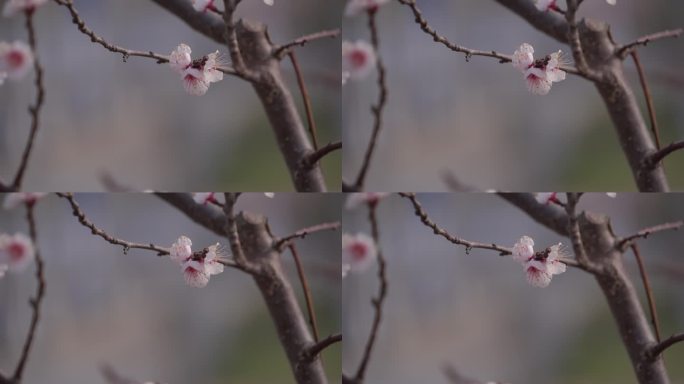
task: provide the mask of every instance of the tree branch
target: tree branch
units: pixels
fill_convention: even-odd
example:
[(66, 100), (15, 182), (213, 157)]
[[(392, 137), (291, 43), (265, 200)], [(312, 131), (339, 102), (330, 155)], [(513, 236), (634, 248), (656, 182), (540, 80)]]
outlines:
[(21, 189), (22, 184), (36, 137), (40, 126), (40, 112), (44, 103), (45, 96), (45, 92), (43, 76), (43, 70), (37, 50), (36, 34), (33, 22), (33, 12), (26, 12), (26, 19), (25, 26), (28, 32), (30, 49), (33, 55), (33, 65), (35, 73), (35, 79), (34, 84), (36, 91), (36, 97), (34, 105), (29, 107), (29, 112), (31, 116), (31, 127), (28, 139), (23, 152), (20, 164), (17, 171), (12, 184), (11, 189), (16, 191)]
[(500, 197), (522, 210), (535, 221), (562, 236), (569, 236), (567, 226), (568, 218), (566, 213), (558, 207), (550, 205), (539, 204), (531, 193), (497, 193)]
[(251, 273), (259, 272), (252, 264), (248, 262), (243, 250), (240, 237), (238, 231), (236, 218), (234, 210), (235, 205), (240, 194), (238, 193), (224, 193), (225, 201), (226, 201), (223, 209), (225, 216), (225, 232), (229, 241), (231, 251), (236, 262), (242, 269)]
[(637, 244), (635, 242), (630, 246), (637, 262), (637, 263), (641, 279), (643, 284), (647, 299), (651, 321), (656, 338), (659, 343), (661, 339), (659, 324), (656, 306), (654, 297), (641, 255)]
[(310, 99), (299, 64), (294, 51), (290, 51), (288, 54), (294, 70), (298, 85), (303, 101), (310, 136), (315, 150), (318, 150), (317, 131)]
[(684, 342), (684, 333), (679, 333), (673, 335), (659, 343), (653, 346), (649, 351), (648, 355), (650, 360), (655, 360), (668, 348), (680, 342)]
[(624, 252), (634, 241), (640, 238), (648, 238), (651, 234), (663, 231), (670, 230), (677, 230), (684, 225), (684, 221), (676, 221), (678, 222), (673, 222), (661, 224), (643, 229), (634, 234), (628, 236), (619, 240), (616, 247), (620, 250)]
[(568, 217), (567, 230), (577, 259), (580, 265), (588, 271), (594, 273), (595, 273), (595, 268), (589, 260), (585, 250), (578, 222), (576, 210), (576, 206), (578, 203), (581, 195), (577, 193), (566, 193), (567, 201), (565, 208)]
[(633, 52), (640, 46), (646, 46), (652, 41), (667, 38), (678, 38), (683, 33), (683, 29), (679, 28), (674, 30), (667, 30), (655, 33), (641, 37), (634, 41), (626, 44), (618, 48), (616, 54), (619, 58), (624, 59)]
[(304, 294), (309, 322), (315, 342), (319, 342), (319, 334), (312, 296), (304, 270), (295, 245), (291, 242), (288, 247), (295, 262), (299, 280)]
[(371, 111), (374, 117), (374, 122), (372, 134), (366, 151), (364, 157), (362, 165), (353, 187), (354, 191), (359, 191), (363, 190), (364, 185), (367, 174), (382, 126), (383, 111), (387, 101), (388, 94), (388, 90), (386, 82), (386, 69), (379, 51), (379, 36), (376, 20), (377, 10), (370, 10), (368, 13), (368, 25), (371, 35), (371, 43), (376, 54), (376, 69), (378, 73), (377, 82), (379, 92), (376, 104), (371, 107)]
[(304, 353), (302, 359), (309, 362), (316, 358), (325, 349), (334, 344), (342, 341), (342, 334), (333, 334), (310, 346)]
[(525, 0), (495, 0), (500, 4), (524, 19), (532, 26), (540, 31), (562, 43), (568, 43), (568, 32), (569, 26), (565, 20), (552, 12), (542, 12), (537, 9), (533, 1)]
[(304, 46), (310, 42), (322, 39), (329, 38), (337, 38), (340, 34), (340, 29), (336, 29), (334, 30), (326, 30), (317, 32), (300, 37), (292, 41), (282, 45), (274, 47), (274, 56), (280, 59), (292, 52), (295, 47), (300, 46)]
[(32, 309), (32, 315), (30, 324), (19, 361), (16, 367), (11, 381), (14, 383), (20, 383), (30, 354), (41, 314), (41, 305), (46, 292), (46, 283), (44, 273), (44, 263), (38, 245), (38, 239), (34, 214), (34, 206), (29, 204), (27, 207), (27, 219), (29, 226), (30, 237), (35, 249), (36, 270), (35, 274), (37, 285), (35, 296), (28, 301)]
[(169, 249), (157, 246), (153, 244), (146, 244), (130, 242), (113, 237), (103, 230), (97, 227), (93, 222), (88, 219), (74, 198), (73, 194), (69, 193), (57, 193), (58, 196), (67, 200), (72, 208), (72, 213), (78, 220), (80, 224), (90, 229), (92, 234), (101, 237), (108, 242), (112, 244), (122, 246), (124, 254), (127, 254), (130, 249), (138, 249), (156, 251), (158, 256), (162, 256), (169, 255)]
[(565, 13), (566, 21), (568, 25), (568, 42), (571, 47), (574, 60), (579, 71), (583, 75), (587, 78), (593, 81), (600, 81), (602, 74), (590, 67), (585, 56), (576, 19), (576, 13), (579, 7), (579, 3), (578, 0), (567, 0), (567, 9)]
[(297, 238), (303, 239), (310, 234), (322, 231), (332, 230), (336, 230), (340, 228), (341, 224), (340, 222), (330, 222), (328, 223), (324, 223), (301, 229), (291, 234), (279, 239), (275, 240), (274, 245), (274, 249), (281, 251), (293, 240)]
[(667, 146), (651, 154), (644, 159), (643, 167), (643, 171), (653, 170), (657, 168), (660, 162), (664, 160), (667, 156), (679, 150), (684, 149), (684, 140), (680, 141), (674, 142)]
[(170, 12), (185, 22), (189, 26), (196, 31), (204, 35), (218, 43), (224, 44), (226, 42), (225, 37), (225, 24), (222, 19), (212, 14), (199, 12), (195, 11), (191, 2), (186, 0), (151, 0)]

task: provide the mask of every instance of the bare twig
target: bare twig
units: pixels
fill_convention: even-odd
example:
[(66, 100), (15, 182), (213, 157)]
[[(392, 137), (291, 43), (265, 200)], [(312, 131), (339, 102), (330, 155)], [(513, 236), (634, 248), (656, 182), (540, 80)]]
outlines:
[(248, 273), (257, 273), (258, 269), (251, 263), (249, 263), (244, 253), (238, 231), (234, 208), (240, 193), (225, 193), (225, 203), (223, 210), (226, 218), (225, 227), (225, 232), (227, 235), (233, 257), (238, 267)]
[(295, 74), (300, 92), (302, 96), (304, 106), (307, 120), (308, 127), (314, 149), (318, 150), (317, 132), (310, 99), (297, 58), (294, 51), (290, 51), (288, 55), (291, 61)]
[(640, 275), (647, 298), (651, 321), (657, 341), (660, 342), (661, 340), (659, 324), (655, 301), (648, 277), (637, 243), (632, 243), (630, 247), (637, 262)]
[(655, 141), (657, 150), (660, 150), (661, 146), (660, 138), (655, 109), (650, 91), (639, 57), (638, 53), (635, 49), (631, 54), (636, 67), (639, 78), (640, 84), (642, 88), (644, 95), (646, 101), (649, 118), (651, 125), (651, 130), (653, 134)]
[(640, 238), (648, 238), (651, 234), (664, 231), (671, 230), (677, 230), (684, 225), (684, 221), (676, 221), (678, 222), (673, 222), (661, 224), (646, 228), (641, 230), (636, 233), (621, 239), (617, 242), (617, 248), (622, 251), (626, 250), (628, 246), (636, 240)]
[(321, 39), (328, 38), (334, 38), (338, 37), (340, 33), (340, 29), (328, 30), (321, 31), (300, 37), (292, 41), (280, 46), (275, 47), (273, 53), (274, 56), (280, 59), (294, 50), (292, 49), (298, 46), (303, 46), (310, 42)]
[(77, 218), (80, 224), (90, 229), (92, 234), (101, 237), (111, 244), (122, 246), (124, 254), (127, 254), (130, 249), (138, 249), (155, 251), (160, 256), (170, 255), (169, 249), (157, 246), (151, 243), (147, 244), (129, 242), (112, 236), (103, 230), (99, 228), (91, 221), (87, 218), (77, 202), (76, 202), (72, 193), (57, 193), (58, 196), (67, 200), (71, 206), (73, 215)]
[(419, 201), (417, 199), (415, 193), (399, 193), (399, 195), (409, 200), (413, 206), (415, 215), (418, 216), (423, 224), (432, 229), (435, 234), (443, 237), (452, 243), (466, 247), (466, 253), (469, 253), (471, 249), (484, 249), (497, 251), (502, 256), (512, 254), (512, 249), (492, 243), (484, 243), (468, 241), (452, 235), (431, 220)]
[(657, 168), (660, 162), (666, 158), (667, 156), (679, 150), (684, 149), (684, 140), (680, 141), (674, 142), (663, 148), (653, 153), (644, 159), (643, 170), (649, 170)]
[(657, 359), (666, 349), (680, 342), (684, 342), (684, 333), (679, 333), (673, 335), (659, 343), (654, 346), (650, 349), (648, 354), (650, 359), (653, 360)]
[(40, 320), (41, 312), (41, 305), (45, 295), (46, 289), (46, 282), (44, 272), (44, 262), (42, 258), (38, 244), (36, 224), (34, 214), (34, 206), (29, 204), (27, 207), (27, 219), (29, 226), (30, 237), (35, 250), (36, 270), (35, 274), (37, 285), (35, 296), (28, 301), (32, 309), (32, 314), (30, 326), (22, 350), (21, 356), (13, 374), (12, 382), (16, 383), (20, 383), (28, 360), (35, 336), (38, 324)]
[(293, 258), (294, 259), (298, 275), (305, 299), (308, 317), (314, 339), (317, 343), (319, 340), (319, 332), (311, 293), (301, 261), (294, 243), (290, 243), (288, 247)]
[(30, 48), (34, 57), (33, 65), (35, 73), (35, 79), (34, 84), (36, 91), (36, 95), (35, 104), (29, 107), (29, 112), (31, 116), (31, 127), (28, 139), (23, 152), (20, 164), (18, 168), (11, 187), (12, 190), (20, 190), (34, 144), (40, 125), (40, 112), (44, 103), (45, 95), (45, 90), (43, 76), (43, 68), (41, 64), (37, 50), (36, 34), (33, 22), (33, 12), (26, 12), (26, 17), (25, 26), (28, 32)]
[(224, 0), (225, 10), (223, 17), (225, 24), (225, 39), (229, 52), (234, 69), (237, 74), (250, 82), (258, 80), (259, 75), (248, 68), (247, 67), (243, 58), (238, 41), (236, 24), (234, 18), (234, 14), (240, 1), (241, 0)]
[(375, 310), (375, 313), (372, 325), (360, 364), (354, 376), (355, 383), (363, 383), (365, 375), (371, 356), (374, 345), (377, 338), (379, 328), (382, 321), (383, 311), (383, 305), (387, 295), (388, 286), (388, 282), (386, 274), (386, 261), (380, 246), (379, 237), (379, 231), (376, 213), (377, 205), (369, 205), (369, 220), (371, 224), (371, 230), (373, 239), (378, 249), (377, 255), (378, 271), (378, 276), (379, 284), (377, 296), (372, 299), (372, 304)]
[(302, 159), (301, 169), (305, 171), (310, 169), (316, 165), (322, 158), (333, 152), (337, 150), (342, 149), (342, 142), (339, 141), (335, 142), (329, 143), (317, 150), (312, 152)]
[(340, 222), (330, 222), (328, 223), (324, 223), (301, 229), (293, 233), (282, 238), (278, 239), (274, 242), (274, 248), (280, 251), (293, 240), (297, 238), (304, 238), (310, 234), (322, 231), (332, 230), (336, 230), (340, 228), (341, 224)]
[(653, 41), (665, 38), (678, 38), (683, 33), (683, 29), (679, 28), (674, 30), (667, 30), (651, 34), (641, 37), (634, 41), (629, 43), (622, 46), (617, 49), (616, 55), (622, 59), (626, 58), (630, 53), (634, 51), (640, 46), (644, 46), (648, 45), (652, 41)]
[(568, 41), (571, 47), (574, 60), (578, 70), (584, 77), (593, 81), (597, 81), (601, 79), (601, 74), (589, 67), (583, 49), (576, 18), (576, 13), (579, 7), (579, 2), (576, 0), (567, 0), (567, 10), (565, 14), (565, 17), (568, 24)]
[(577, 259), (580, 265), (588, 271), (591, 272), (595, 272), (595, 269), (587, 256), (580, 230), (576, 210), (576, 206), (579, 201), (581, 194), (575, 193), (567, 193), (567, 201), (565, 208), (568, 218), (568, 233)]
[(377, 82), (379, 92), (376, 104), (372, 106), (371, 110), (374, 117), (374, 124), (371, 136), (363, 161), (360, 171), (354, 183), (354, 189), (358, 191), (362, 191), (377, 142), (382, 126), (382, 118), (384, 108), (387, 102), (388, 90), (386, 80), (386, 69), (379, 51), (379, 36), (376, 20), (377, 10), (370, 10), (368, 13), (368, 26), (371, 33), (371, 43), (376, 54), (376, 69), (378, 73)]
[(317, 357), (323, 350), (336, 343), (342, 341), (342, 334), (333, 334), (323, 339), (312, 345), (307, 349), (302, 357), (303, 361), (311, 361)]

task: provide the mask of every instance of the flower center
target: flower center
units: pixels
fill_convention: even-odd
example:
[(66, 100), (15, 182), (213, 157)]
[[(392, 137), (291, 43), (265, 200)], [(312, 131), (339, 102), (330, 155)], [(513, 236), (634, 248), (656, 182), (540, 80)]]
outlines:
[(7, 55), (6, 59), (10, 67), (15, 68), (17, 68), (23, 65), (25, 61), (25, 58), (23, 54), (17, 51), (12, 51)]
[(19, 244), (15, 243), (12, 243), (8, 248), (8, 252), (12, 261), (18, 261), (22, 259), (25, 253), (25, 250), (23, 246)]
[(350, 60), (355, 67), (361, 67), (366, 64), (367, 60), (367, 55), (362, 51), (353, 51), (350, 57)]
[(353, 257), (356, 261), (359, 261), (365, 258), (367, 253), (367, 248), (365, 244), (360, 243), (356, 243), (351, 246), (350, 250)]

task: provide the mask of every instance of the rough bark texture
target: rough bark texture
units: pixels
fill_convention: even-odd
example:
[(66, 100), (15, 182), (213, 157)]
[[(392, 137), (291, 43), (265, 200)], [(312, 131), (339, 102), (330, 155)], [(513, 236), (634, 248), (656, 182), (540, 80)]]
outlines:
[(275, 134), (278, 144), (290, 171), (291, 177), (298, 191), (326, 191), (323, 177), (319, 167), (314, 167), (308, 170), (302, 166), (308, 154), (314, 151), (296, 107), (293, 97), (285, 84), (281, 74), (279, 62), (273, 55), (273, 46), (269, 40), (265, 26), (256, 22), (241, 20), (237, 26), (238, 41), (246, 66), (260, 75), (252, 84), (263, 105)]
[(327, 380), (320, 359), (316, 359), (311, 362), (304, 362), (302, 358), (310, 346), (314, 344), (314, 340), (307, 326), (307, 322), (299, 305), (293, 289), (281, 266), (279, 253), (273, 248), (273, 239), (269, 233), (265, 218), (261, 216), (242, 212), (237, 217), (237, 226), (244, 253), (249, 262), (255, 264), (260, 271), (253, 276), (262, 294), (275, 325), (280, 340), (285, 350), (296, 380), (301, 384), (326, 384)]
[(638, 380), (642, 384), (666, 384), (670, 382), (661, 357), (654, 361), (648, 360), (647, 351), (657, 343), (634, 286), (624, 268), (621, 252), (616, 248), (616, 238), (612, 231), (609, 221), (606, 216), (585, 213), (579, 217), (582, 236), (586, 252), (590, 260), (594, 262), (599, 266), (600, 270), (595, 277), (607, 300), (612, 314), (616, 322), (622, 340), (627, 350)]
[(585, 19), (580, 25), (582, 45), (589, 65), (594, 68), (600, 68), (603, 75), (603, 79), (594, 83), (603, 99), (617, 133), (622, 149), (626, 156), (638, 187), (640, 191), (667, 191), (670, 189), (661, 166), (652, 170), (643, 168), (648, 156), (657, 151), (654, 141), (644, 120), (635, 96), (624, 75), (622, 61), (615, 56), (616, 46), (611, 40), (607, 24)]

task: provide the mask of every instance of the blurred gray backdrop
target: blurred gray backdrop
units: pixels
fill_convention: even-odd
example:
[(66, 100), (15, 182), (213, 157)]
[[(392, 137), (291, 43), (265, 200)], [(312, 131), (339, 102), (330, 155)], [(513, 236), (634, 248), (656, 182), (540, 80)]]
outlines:
[[(249, 84), (230, 76), (215, 85), (201, 98), (185, 93), (177, 74), (166, 65), (158, 65), (152, 59), (132, 58), (123, 64), (121, 56), (94, 44), (73, 25), (67, 9), (49, 2), (39, 9), (36, 18), (39, 52), (44, 65), (47, 97), (42, 117), (42, 126), (24, 186), (26, 190), (41, 191), (69, 190), (102, 191), (103, 186), (99, 179), (103, 173), (110, 173), (122, 182), (140, 189), (171, 190), (195, 190), (288, 191), (294, 189), (260, 103)], [(182, 41), (190, 45), (195, 56), (218, 50), (226, 54), (226, 49), (192, 30), (177, 18), (150, 1), (130, 0), (76, 0), (75, 4), (90, 27), (110, 42), (127, 48), (169, 54)], [(326, 39), (298, 49), (298, 57), (311, 96), (321, 144), (340, 139), (340, 41)], [(272, 41), (279, 44), (318, 30), (339, 28), (341, 4), (335, 6), (315, 0), (278, 1), (271, 7), (258, 0), (248, 0), (239, 7), (239, 15), (267, 23)], [(7, 82), (0, 89), (0, 174), (7, 180), (15, 170), (29, 130), (28, 104), (33, 101), (32, 75), (18, 83)], [(27, 40), (22, 17), (0, 19), (0, 40)], [(339, 189), (341, 155), (337, 153), (322, 161), (330, 189)], [(301, 100), (289, 60), (283, 60), (283, 72), (304, 118)]]
[[(500, 64), (494, 59), (478, 57), (466, 62), (463, 54), (457, 54), (436, 43), (415, 24), (410, 9), (393, 1), (379, 10), (381, 54), (388, 69), (389, 100), (385, 113), (384, 127), (368, 178), (367, 189), (378, 191), (415, 190), (428, 192), (447, 190), (441, 176), (449, 169), (464, 181), (480, 188), (523, 191), (556, 190), (637, 190), (601, 99), (591, 84), (574, 76), (554, 85), (549, 95), (542, 97), (530, 94), (525, 87), (523, 76), (509, 64)], [(470, 48), (512, 54), (524, 41), (532, 44), (538, 54), (544, 55), (560, 49), (569, 54), (569, 49), (534, 29), (521, 18), (491, 0), (419, 0), (418, 4), (433, 27), (452, 41)], [(684, 55), (684, 40), (670, 39), (654, 43), (641, 50), (641, 59), (649, 81), (659, 119), (662, 143), (684, 139), (684, 77), (681, 72)], [(668, 0), (637, 1), (621, 0), (614, 7), (602, 0), (583, 2), (580, 15), (608, 21), (616, 41), (627, 42), (649, 33), (683, 26), (684, 2)], [(344, 176), (351, 179), (358, 171), (372, 128), (370, 106), (377, 96), (374, 74), (366, 81), (349, 83), (343, 87)], [(684, 190), (684, 156), (677, 154), (667, 159), (666, 168), (673, 189)], [(369, 39), (365, 16), (343, 19), (344, 39)], [(626, 63), (627, 76), (647, 118), (645, 105), (631, 58)]]
[[(26, 383), (83, 384), (105, 383), (97, 368), (102, 364), (110, 364), (122, 374), (139, 379), (170, 383), (294, 383), (287, 360), (260, 294), (251, 278), (241, 272), (227, 268), (222, 274), (212, 277), (206, 288), (196, 289), (186, 285), (179, 267), (167, 258), (159, 258), (152, 252), (132, 250), (125, 256), (120, 248), (94, 236), (75, 220), (66, 201), (51, 196), (38, 203), (36, 210), (40, 245), (46, 264), (47, 293), (33, 351), (25, 375)], [(112, 235), (134, 242), (151, 242), (168, 247), (181, 235), (189, 236), (197, 248), (219, 242), (227, 248), (227, 242), (195, 224), (174, 208), (149, 194), (77, 194), (76, 198), (90, 219)], [(312, 235), (298, 242), (298, 249), (311, 286), (322, 335), (340, 332), (340, 235), (338, 231)], [(240, 196), (237, 209), (265, 214), (275, 235), (286, 235), (300, 228), (328, 221), (339, 221), (341, 198), (333, 194), (277, 194), (271, 200), (258, 193)], [(0, 370), (5, 372), (14, 368), (27, 330), (30, 313), (27, 301), (36, 288), (32, 267), (20, 275), (9, 274), (0, 281)], [(27, 232), (23, 208), (10, 211), (0, 211), (0, 232)], [(333, 346), (324, 355), (325, 367), (333, 383), (340, 379), (340, 346)], [(284, 253), (283, 261), (297, 293), (302, 293), (290, 254)]]
[[(393, 196), (381, 202), (379, 208), (380, 241), (388, 263), (389, 292), (375, 351), (367, 372), (367, 382), (377, 384), (448, 383), (441, 371), (444, 364), (452, 364), (464, 374), (481, 380), (527, 384), (619, 384), (636, 383), (630, 363), (602, 293), (591, 276), (574, 268), (554, 277), (549, 287), (541, 289), (529, 285), (519, 264), (492, 251), (474, 250), (467, 256), (464, 249), (434, 234), (415, 217), (409, 201)], [(562, 238), (534, 222), (521, 211), (494, 195), (478, 194), (429, 194), (417, 196), (433, 220), (448, 232), (471, 241), (492, 242), (510, 247), (523, 235), (531, 236), (538, 247), (562, 242), (566, 248), (571, 247), (568, 239)], [(684, 263), (680, 255), (684, 242), (681, 232), (663, 232), (640, 242), (640, 247), (655, 295), (663, 337), (684, 330)], [(609, 215), (616, 234), (627, 235), (647, 226), (684, 219), (684, 194), (624, 194), (612, 199), (602, 194), (584, 195), (579, 208)], [(373, 313), (370, 301), (377, 289), (376, 267), (361, 274), (350, 274), (343, 281), (343, 371), (348, 372), (356, 368), (369, 331)], [(673, 383), (684, 383), (684, 347), (670, 348), (664, 357)], [(347, 211), (344, 217), (344, 232), (370, 231), (365, 210)], [(629, 252), (625, 257), (625, 263), (645, 306), (643, 290), (633, 256)]]

